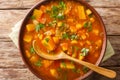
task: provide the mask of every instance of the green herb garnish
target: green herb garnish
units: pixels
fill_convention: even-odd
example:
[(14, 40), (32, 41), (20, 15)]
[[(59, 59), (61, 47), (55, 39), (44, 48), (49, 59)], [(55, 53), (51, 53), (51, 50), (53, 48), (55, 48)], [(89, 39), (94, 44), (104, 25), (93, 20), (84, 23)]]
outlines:
[(47, 11), (48, 14), (49, 12), (51, 17), (56, 19), (63, 20), (65, 17), (63, 13), (65, 13), (61, 10), (64, 9), (65, 9), (66, 6), (64, 2), (62, 1), (60, 1), (59, 6), (52, 6), (52, 7), (51, 11)]
[(81, 51), (81, 54), (79, 55), (83, 56), (87, 56), (89, 51), (89, 49), (85, 48), (84, 47)]
[(65, 69), (66, 67), (66, 63), (62, 61), (61, 64), (61, 66), (62, 64)]
[(45, 41), (48, 42), (49, 42), (49, 38), (45, 38)]
[(35, 65), (36, 66), (41, 67), (42, 65), (42, 61), (40, 60), (36, 62)]
[(80, 69), (75, 68), (71, 70), (74, 72), (75, 73), (80, 73)]
[(62, 39), (69, 39), (69, 37), (68, 33), (64, 33), (62, 36)]
[(84, 23), (84, 28), (87, 28), (89, 32), (92, 31), (92, 22), (89, 21)]
[(57, 16), (57, 19), (62, 20), (66, 17), (61, 13), (60, 12)]
[(56, 6), (52, 6), (52, 10), (51, 15), (52, 18), (57, 18), (57, 16), (59, 13), (59, 8)]
[(36, 19), (35, 16), (31, 16), (32, 21), (33, 20)]
[(32, 45), (30, 48), (30, 53), (33, 53), (31, 54), (35, 53), (35, 51)]
[(66, 8), (66, 4), (62, 1), (60, 1), (59, 4), (59, 8), (61, 9), (65, 9)]
[(54, 19), (53, 21), (48, 23), (49, 26), (51, 27), (55, 27), (55, 26), (57, 23), (56, 19), (55, 21)]
[(89, 70), (90, 69), (84, 66), (83, 69), (82, 69), (84, 73), (87, 73)]
[(92, 14), (87, 15), (91, 18), (92, 16), (93, 18), (93, 14)]
[(74, 35), (71, 35), (70, 39), (71, 37), (71, 40), (75, 40), (79, 38), (78, 37), (76, 34), (72, 34)]
[(46, 26), (45, 25), (40, 23), (41, 24), (36, 25), (36, 32), (40, 32), (38, 31)]

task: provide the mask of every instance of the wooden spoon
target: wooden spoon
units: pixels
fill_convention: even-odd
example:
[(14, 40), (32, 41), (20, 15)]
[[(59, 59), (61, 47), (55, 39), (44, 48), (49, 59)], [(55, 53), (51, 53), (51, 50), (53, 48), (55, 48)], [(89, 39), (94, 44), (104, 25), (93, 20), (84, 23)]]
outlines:
[(73, 58), (69, 56), (62, 51), (55, 55), (51, 55), (47, 53), (42, 52), (38, 45), (37, 44), (36, 40), (34, 40), (33, 43), (33, 47), (36, 53), (43, 58), (51, 60), (56, 60), (63, 59), (67, 59), (78, 63), (85, 66), (94, 71), (100, 74), (110, 78), (115, 78), (116, 76), (116, 72), (112, 70), (107, 69), (100, 67), (97, 66), (93, 64), (80, 60)]

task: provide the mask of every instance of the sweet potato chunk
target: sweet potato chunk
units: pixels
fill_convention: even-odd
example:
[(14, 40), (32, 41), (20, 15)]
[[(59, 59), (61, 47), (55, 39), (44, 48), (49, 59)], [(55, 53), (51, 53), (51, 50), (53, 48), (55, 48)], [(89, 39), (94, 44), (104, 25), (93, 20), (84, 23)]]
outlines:
[(28, 32), (33, 31), (35, 29), (35, 25), (33, 24), (27, 24), (26, 27)]
[(69, 50), (68, 49), (68, 43), (61, 43), (61, 45), (59, 46), (61, 46), (63, 51)]
[(78, 15), (80, 19), (86, 19), (85, 10), (84, 11), (84, 6), (78, 6)]
[(53, 77), (58, 78), (58, 74), (56, 70), (57, 69), (50, 69), (50, 72)]
[(36, 19), (37, 17), (37, 19), (41, 17), (43, 13), (42, 10), (35, 9), (33, 13), (33, 17), (34, 15)]
[(26, 34), (25, 34), (23, 38), (24, 41), (29, 43), (29, 41), (30, 43), (32, 39), (32, 35)]

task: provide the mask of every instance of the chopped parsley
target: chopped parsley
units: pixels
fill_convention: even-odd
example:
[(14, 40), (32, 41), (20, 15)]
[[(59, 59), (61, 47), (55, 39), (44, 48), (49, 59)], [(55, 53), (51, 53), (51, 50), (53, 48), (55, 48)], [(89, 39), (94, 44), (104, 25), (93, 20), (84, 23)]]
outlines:
[(66, 67), (66, 63), (62, 61), (61, 64), (65, 69)]
[(59, 4), (59, 8), (61, 9), (65, 9), (66, 8), (66, 4), (62, 1), (60, 1)]
[(48, 26), (52, 27), (56, 27), (55, 26), (57, 23), (56, 19), (55, 21), (54, 19), (53, 21), (48, 23)]
[(88, 32), (92, 31), (92, 22), (88, 21), (86, 22), (85, 22), (83, 26), (85, 26), (83, 27), (88, 29)]
[(63, 35), (62, 33), (62, 39), (69, 39), (69, 37), (68, 33), (64, 33)]
[(30, 48), (30, 53), (34, 54), (35, 52), (34, 48), (33, 47), (32, 45)]
[(57, 15), (57, 19), (62, 20), (66, 17), (62, 14), (64, 13), (60, 13)]
[(71, 37), (71, 40), (75, 40), (79, 38), (78, 37), (76, 34), (72, 34), (74, 35), (71, 35), (70, 39)]
[(79, 55), (83, 56), (87, 56), (89, 52), (89, 49), (85, 48), (84, 47), (81, 51), (81, 54)]
[(45, 25), (40, 23), (37, 25), (36, 26), (36, 32), (40, 32), (38, 31), (46, 26)]
[(80, 73), (80, 69), (75, 68), (71, 70), (74, 72), (75, 73)]
[(46, 10), (46, 13), (50, 14), (51, 18), (58, 19), (59, 20), (63, 20), (65, 17), (63, 13), (64, 13), (64, 10), (66, 7), (65, 3), (62, 1), (60, 1), (58, 6), (52, 6), (51, 10)]
[(45, 41), (48, 42), (49, 42), (49, 38), (45, 38)]
[(52, 6), (51, 15), (52, 18), (57, 18), (57, 17), (59, 13), (59, 8), (56, 6)]
[(35, 16), (31, 16), (32, 21), (33, 20), (36, 19)]
[(87, 15), (91, 18), (92, 16), (93, 18), (93, 14), (92, 14)]
[(84, 73), (87, 73), (89, 70), (90, 69), (84, 66), (83, 69), (82, 69)]
[(35, 66), (41, 67), (42, 66), (42, 62), (43, 61), (39, 60), (35, 63)]

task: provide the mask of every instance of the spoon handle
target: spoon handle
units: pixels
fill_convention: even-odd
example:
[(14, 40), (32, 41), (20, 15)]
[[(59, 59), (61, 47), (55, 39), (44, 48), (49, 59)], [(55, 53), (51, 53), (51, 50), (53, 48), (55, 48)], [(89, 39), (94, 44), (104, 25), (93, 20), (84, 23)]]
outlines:
[(87, 67), (92, 70), (96, 72), (109, 78), (115, 78), (116, 76), (116, 72), (112, 70), (106, 69), (95, 65), (91, 63), (89, 63), (84, 61), (78, 60), (67, 55), (66, 54), (66, 59), (68, 59), (76, 62)]

